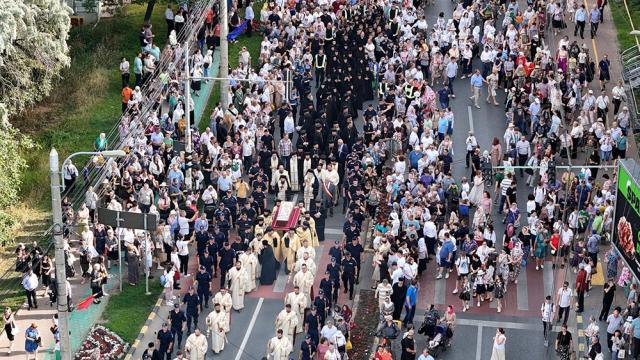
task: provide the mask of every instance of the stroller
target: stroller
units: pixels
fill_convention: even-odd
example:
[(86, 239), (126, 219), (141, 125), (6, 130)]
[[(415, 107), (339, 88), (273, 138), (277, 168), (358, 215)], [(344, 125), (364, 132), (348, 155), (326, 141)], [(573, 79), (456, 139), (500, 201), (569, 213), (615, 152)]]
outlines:
[(434, 337), (428, 342), (428, 346), (430, 353), (435, 357), (444, 352), (445, 352), (450, 345), (450, 343), (453, 333), (451, 329), (446, 323), (441, 323), (436, 326), (436, 333)]

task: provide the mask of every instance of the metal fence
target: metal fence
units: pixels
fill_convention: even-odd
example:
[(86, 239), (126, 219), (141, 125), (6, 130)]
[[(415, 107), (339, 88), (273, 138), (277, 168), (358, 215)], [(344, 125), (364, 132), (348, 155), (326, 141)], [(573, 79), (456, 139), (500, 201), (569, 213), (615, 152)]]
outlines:
[[(173, 63), (173, 56), (168, 56), (164, 50), (163, 55), (157, 65), (154, 72), (141, 87), (144, 98), (144, 104), (138, 116), (142, 124), (146, 129), (148, 117), (153, 112), (156, 99), (161, 96), (163, 85), (159, 75), (170, 70), (178, 69), (180, 76), (184, 76), (180, 70), (184, 68), (184, 56), (177, 63)], [(87, 176), (80, 176), (73, 185), (67, 188), (63, 196), (67, 196), (73, 207), (77, 209), (84, 201), (85, 194), (89, 186), (93, 186), (100, 198), (104, 195), (104, 189), (99, 186), (106, 177), (106, 166), (100, 166), (89, 157), (85, 166)], [(188, 42), (192, 49), (197, 42), (196, 35), (206, 20), (207, 9), (213, 7), (218, 0), (195, 0), (183, 27), (177, 37), (179, 43), (184, 44)], [(7, 261), (4, 272), (0, 274), (0, 282), (3, 286), (0, 290), (0, 301), (20, 289), (21, 278), (16, 271), (13, 257), (2, 261)], [(124, 138), (120, 136), (119, 125), (131, 114), (128, 110), (115, 123), (112, 128), (105, 132), (109, 149), (122, 149), (132, 138), (134, 134), (128, 132)], [(47, 255), (53, 248), (52, 227), (49, 227), (40, 238), (38, 242)], [(125, 165), (118, 164), (121, 172)]]
[(622, 68), (622, 76), (624, 81), (628, 99), (627, 103), (634, 118), (632, 124), (634, 128), (639, 128), (637, 120), (640, 116), (640, 110), (637, 96), (640, 96), (640, 49), (636, 46), (632, 46), (621, 53), (620, 57)]

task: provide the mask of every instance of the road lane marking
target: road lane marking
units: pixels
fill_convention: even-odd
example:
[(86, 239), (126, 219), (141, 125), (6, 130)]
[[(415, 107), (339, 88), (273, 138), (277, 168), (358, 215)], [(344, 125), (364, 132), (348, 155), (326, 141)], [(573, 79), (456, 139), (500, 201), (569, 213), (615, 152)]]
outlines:
[(518, 282), (516, 291), (517, 293), (517, 309), (521, 311), (525, 311), (529, 310), (528, 299), (527, 276), (526, 271), (527, 271), (526, 267), (523, 267), (519, 277), (518, 278)]
[(258, 301), (247, 329), (244, 337), (236, 355), (235, 360), (240, 360), (244, 354), (244, 350), (246, 346), (256, 321), (262, 305), (264, 300), (265, 299), (261, 297)]
[(476, 355), (475, 359), (477, 360), (481, 360), (482, 336), (483, 338), (483, 326), (479, 326), (478, 328), (477, 337), (476, 351)]
[(554, 277), (553, 274), (553, 265), (552, 261), (545, 261), (544, 264), (543, 274), (544, 290), (544, 296), (552, 296), (554, 291), (553, 286)]
[(486, 327), (497, 328), (501, 327), (506, 329), (527, 330), (541, 330), (541, 326), (539, 324), (525, 323), (510, 322), (498, 321), (480, 320), (465, 318), (459, 318), (455, 321), (457, 325), (470, 326)]
[(435, 298), (434, 300), (435, 304), (440, 305), (445, 304), (446, 299), (445, 296), (446, 287), (446, 283), (447, 279), (443, 278), (444, 279), (436, 280), (435, 285)]
[(344, 235), (344, 232), (341, 230), (343, 229), (331, 228), (325, 228), (325, 235)]
[(468, 114), (469, 128), (472, 133), (473, 131), (475, 136), (474, 127), (472, 112), (471, 106), (468, 106)]

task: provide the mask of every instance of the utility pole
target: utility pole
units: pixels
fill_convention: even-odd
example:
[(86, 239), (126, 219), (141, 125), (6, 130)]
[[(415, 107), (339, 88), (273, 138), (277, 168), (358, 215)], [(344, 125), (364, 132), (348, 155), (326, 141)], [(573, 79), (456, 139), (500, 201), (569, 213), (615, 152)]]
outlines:
[(51, 150), (49, 159), (53, 221), (53, 236), (55, 248), (55, 271), (57, 286), (57, 309), (60, 333), (60, 360), (70, 360), (71, 358), (68, 297), (66, 282), (67, 284), (64, 247), (63, 224), (61, 202), (59, 158), (55, 148)]
[(185, 172), (185, 178), (187, 183), (191, 184), (191, 177), (192, 173), (191, 169), (192, 161), (192, 152), (191, 129), (191, 104), (190, 69), (189, 62), (190, 58), (189, 47), (189, 40), (186, 41), (185, 58), (185, 117), (186, 121), (185, 138), (186, 163)]
[(229, 79), (228, 81), (229, 74), (228, 70), (229, 66), (228, 41), (228, 19), (227, 0), (220, 0), (220, 41), (221, 56), (220, 63), (220, 77), (227, 80), (221, 80), (220, 99), (223, 111), (227, 111), (228, 97), (228, 89)]

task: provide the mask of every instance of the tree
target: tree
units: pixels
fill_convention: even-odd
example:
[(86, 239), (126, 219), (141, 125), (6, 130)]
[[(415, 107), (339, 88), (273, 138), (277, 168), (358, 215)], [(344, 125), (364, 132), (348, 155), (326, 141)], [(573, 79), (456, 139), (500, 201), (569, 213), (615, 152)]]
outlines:
[(1, 2), (0, 10), (0, 104), (5, 104), (5, 111), (11, 114), (21, 111), (46, 97), (52, 89), (54, 81), (59, 75), (61, 70), (70, 64), (70, 59), (66, 42), (70, 28), (70, 19), (71, 9), (65, 4), (59, 0), (13, 0)]
[(15, 219), (6, 213), (6, 209), (14, 205), (19, 200), (19, 192), (22, 182), (22, 175), (28, 166), (26, 161), (22, 155), (38, 146), (28, 137), (23, 135), (9, 124), (7, 108), (0, 103), (0, 150), (0, 188), (0, 246), (6, 245), (7, 235), (15, 224)]

